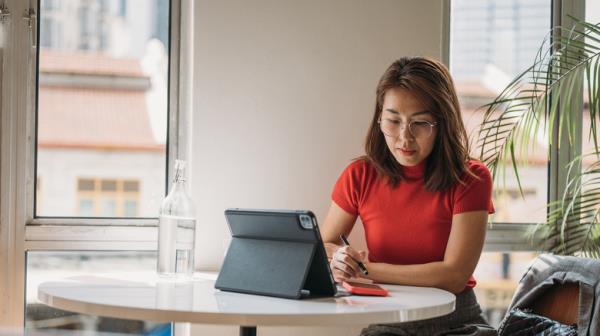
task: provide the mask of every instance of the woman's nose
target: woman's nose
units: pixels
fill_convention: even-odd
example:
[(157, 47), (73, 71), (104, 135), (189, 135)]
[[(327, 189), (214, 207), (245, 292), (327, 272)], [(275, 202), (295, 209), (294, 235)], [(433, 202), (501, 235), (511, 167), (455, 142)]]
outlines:
[(403, 124), (399, 125), (399, 134), (398, 138), (404, 140), (413, 140), (413, 137), (410, 131), (408, 124), (406, 123), (407, 124)]

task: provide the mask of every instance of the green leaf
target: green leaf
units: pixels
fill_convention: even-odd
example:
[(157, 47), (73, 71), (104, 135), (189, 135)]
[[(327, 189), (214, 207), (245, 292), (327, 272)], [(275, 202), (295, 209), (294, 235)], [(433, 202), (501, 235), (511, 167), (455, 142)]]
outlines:
[[(586, 93), (589, 99), (590, 127), (589, 137), (593, 138), (595, 148), (599, 148), (597, 126), (600, 120), (600, 27), (576, 20), (576, 28), (552, 30), (546, 37), (539, 48), (532, 65), (512, 80), (493, 101), (481, 107), (485, 110), (476, 141), (481, 160), (489, 166), (495, 181), (500, 177), (506, 178), (504, 169), (509, 162), (523, 197), (522, 183), (518, 169), (519, 164), (526, 161), (531, 150), (535, 150), (537, 137), (541, 133), (547, 135), (550, 145), (554, 147), (552, 134), (566, 135), (572, 145), (580, 135), (580, 124), (572, 117), (583, 109), (581, 98), (584, 92), (583, 82), (587, 83)], [(582, 171), (582, 156), (571, 161), (568, 166), (566, 186), (560, 200), (548, 203), (546, 222), (537, 224), (532, 232), (542, 232), (546, 237), (550, 251), (569, 253), (581, 253), (600, 256), (600, 227), (598, 223), (600, 207), (600, 150), (593, 153), (596, 161)]]

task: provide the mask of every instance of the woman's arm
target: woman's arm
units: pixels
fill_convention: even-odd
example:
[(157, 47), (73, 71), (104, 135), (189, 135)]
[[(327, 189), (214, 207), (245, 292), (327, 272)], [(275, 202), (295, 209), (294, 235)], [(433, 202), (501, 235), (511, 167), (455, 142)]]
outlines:
[(358, 217), (345, 211), (334, 202), (332, 202), (329, 210), (322, 227), (321, 234), (328, 258), (331, 260), (331, 267), (334, 278), (338, 282), (349, 278), (362, 276), (358, 269), (357, 261), (365, 261), (366, 252), (359, 252), (348, 246), (343, 246), (339, 238), (341, 234), (345, 235), (349, 235)]
[(356, 221), (357, 217), (345, 211), (334, 202), (331, 202), (331, 204), (321, 229), (321, 234), (329, 259), (337, 249), (341, 247), (341, 242), (339, 238), (341, 234), (348, 236)]
[(487, 210), (470, 212), (453, 215), (452, 226), (443, 261), (424, 264), (410, 265), (397, 265), (382, 263), (366, 263), (369, 272), (368, 277), (377, 282), (432, 287), (444, 289), (454, 293), (461, 292), (472, 274), (478, 262), (484, 243), (488, 214)]

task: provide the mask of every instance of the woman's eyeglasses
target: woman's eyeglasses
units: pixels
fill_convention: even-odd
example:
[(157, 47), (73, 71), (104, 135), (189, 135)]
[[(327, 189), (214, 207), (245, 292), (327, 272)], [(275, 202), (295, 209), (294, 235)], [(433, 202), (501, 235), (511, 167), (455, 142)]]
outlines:
[[(414, 138), (428, 138), (433, 133), (433, 129), (437, 124), (437, 122), (432, 122), (424, 120), (413, 120), (408, 123), (408, 128), (410, 135)], [(400, 136), (402, 129), (407, 125), (398, 119), (386, 118), (381, 118), (377, 121), (379, 122), (381, 131), (386, 135), (392, 137), (396, 137)]]

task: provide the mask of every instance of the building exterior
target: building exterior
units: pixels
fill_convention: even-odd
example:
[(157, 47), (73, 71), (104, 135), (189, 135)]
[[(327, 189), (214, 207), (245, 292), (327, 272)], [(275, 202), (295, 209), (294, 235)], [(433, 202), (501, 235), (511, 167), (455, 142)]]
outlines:
[(147, 41), (154, 38), (160, 40), (166, 47), (168, 43), (168, 36), (169, 0), (42, 0), (40, 4), (41, 8), (40, 23), (42, 28), (40, 32), (40, 47), (58, 49), (66, 51), (77, 51), (100, 52), (116, 57), (134, 57), (139, 58), (143, 56)]
[(143, 73), (139, 60), (118, 58), (96, 54), (62, 53), (43, 49), (40, 53), (40, 70), (38, 126), (37, 214), (42, 216), (151, 217), (156, 216), (165, 188), (165, 143), (156, 137), (152, 130), (148, 104), (151, 85), (150, 77)]
[(492, 65), (512, 78), (525, 69), (531, 64), (541, 43), (548, 33), (551, 22), (551, 2), (544, 0), (480, 0), (474, 1), (458, 0), (452, 2), (451, 25), (451, 57), (450, 62), (453, 75), (457, 81), (482, 81), (486, 66)]

